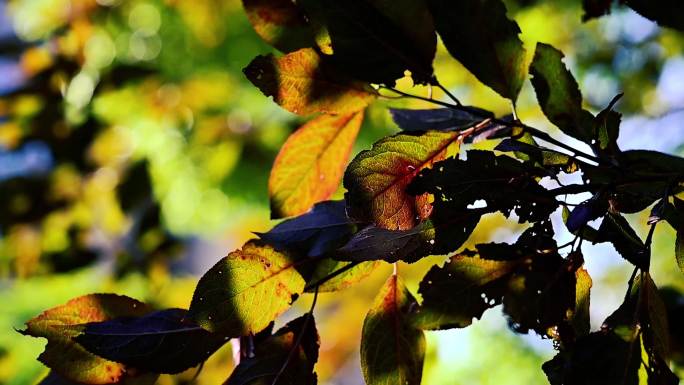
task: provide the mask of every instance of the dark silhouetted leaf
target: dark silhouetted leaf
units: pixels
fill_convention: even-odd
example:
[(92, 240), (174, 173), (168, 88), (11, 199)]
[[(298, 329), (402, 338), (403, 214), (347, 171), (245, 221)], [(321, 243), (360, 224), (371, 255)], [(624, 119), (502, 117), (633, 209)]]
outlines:
[(265, 242), (283, 248), (301, 250), (309, 256), (318, 257), (339, 246), (352, 234), (353, 224), (347, 216), (346, 211), (346, 205), (344, 201), (326, 201), (315, 204), (311, 211), (294, 218), (283, 221), (266, 233), (256, 233)]
[(204, 361), (228, 340), (223, 337), (210, 333), (185, 318), (188, 310), (180, 309), (167, 309), (148, 314), (141, 317), (123, 317), (97, 323), (86, 324), (81, 334), (75, 337), (75, 341), (92, 353), (104, 358), (135, 368), (160, 373), (177, 373), (198, 365)]
[(609, 14), (611, 9), (611, 5), (613, 2), (613, 0), (583, 0), (583, 5), (584, 13), (581, 20), (585, 22), (591, 19), (596, 18)]
[(540, 105), (546, 117), (564, 133), (587, 143), (591, 143), (595, 136), (592, 131), (594, 118), (592, 114), (582, 108), (582, 97), (575, 79), (562, 62), (563, 54), (552, 46), (538, 42), (533, 61), (530, 68), (531, 79)]
[(290, 136), (281, 148), (271, 170), (268, 187), (269, 191), (272, 218), (278, 218), (304, 214), (316, 203), (328, 199), (338, 188), (363, 119), (363, 111), (339, 116), (320, 115), (302, 126)]
[(416, 328), (409, 322), (409, 318), (416, 303), (414, 298), (400, 279), (392, 274), (378, 294), (364, 321), (361, 342), (361, 365), (366, 385), (383, 385), (388, 384), (419, 385), (421, 381), (425, 351), (425, 338), (422, 330)]
[[(314, 366), (318, 359), (319, 341), (313, 316), (307, 314), (292, 321), (272, 335), (256, 344), (254, 356), (243, 358), (225, 383), (225, 385), (315, 385), (318, 377), (314, 371)], [(274, 379), (286, 363), (287, 364), (275, 383)]]
[(621, 120), (621, 114), (612, 110), (615, 105), (624, 94), (617, 94), (611, 101), (608, 106), (597, 115), (594, 121), (594, 133), (596, 136), (592, 147), (599, 156), (606, 156), (613, 157), (617, 156), (620, 152), (617, 142), (619, 134), (619, 128)]
[(447, 131), (457, 131), (469, 128), (481, 122), (487, 118), (493, 118), (494, 114), (488, 111), (475, 107), (464, 107), (464, 109), (441, 108), (435, 109), (395, 109), (391, 108), (390, 112), (395, 123), (404, 131), (426, 131), (430, 130)]
[(463, 212), (470, 205), (482, 199), (488, 204), (483, 210), (490, 212), (500, 211), (508, 216), (513, 210), (517, 214), (521, 223), (527, 221), (537, 221), (545, 219), (555, 210), (558, 205), (553, 194), (538, 184), (535, 178), (544, 175), (545, 171), (507, 156), (497, 156), (487, 151), (472, 150), (467, 153), (467, 160), (452, 158), (436, 164), (433, 168), (420, 172), (406, 190), (412, 194), (432, 193), (435, 197), (434, 207), (436, 211), (444, 211), (453, 214)]
[(375, 97), (375, 93), (367, 84), (349, 79), (327, 63), (313, 49), (302, 49), (278, 58), (272, 55), (258, 56), (243, 70), (247, 78), (267, 96), (272, 96), (275, 102), (288, 111), (302, 115), (308, 115), (318, 112), (333, 114), (344, 114), (359, 111), (366, 107)]
[(27, 329), (20, 333), (36, 337), (43, 337), (49, 340), (44, 352), (37, 359), (69, 381), (91, 384), (108, 384), (120, 382), (126, 377), (126, 366), (92, 354), (71, 339), (81, 333), (87, 323), (105, 321), (124, 316), (141, 316), (150, 311), (146, 305), (132, 298), (110, 294), (92, 294), (73, 299), (63, 305), (47, 310), (40, 315), (26, 322)]
[(551, 360), (543, 364), (542, 368), (546, 374), (551, 385), (639, 385), (638, 372), (641, 361), (640, 353), (636, 342), (624, 339), (612, 332), (606, 331), (599, 331), (579, 339), (572, 350), (561, 352)]
[(423, 297), (423, 302), (413, 318), (413, 322), (422, 329), (444, 329), (469, 326), (474, 318), (480, 318), (484, 311), (501, 303), (506, 288), (507, 278), (519, 265), (519, 261), (503, 261), (483, 259), (471, 252), (465, 252), (452, 258), (442, 267), (433, 266), (420, 283), (419, 294)]
[(446, 218), (435, 217), (434, 219), (425, 221), (409, 230), (388, 230), (371, 225), (356, 233), (348, 243), (337, 251), (337, 258), (342, 260), (363, 261), (383, 259), (388, 262), (394, 262), (401, 260), (410, 263), (428, 255), (445, 254), (457, 249), (467, 240), (479, 221), (481, 213), (469, 210)]
[(677, 0), (661, 0), (657, 1), (647, 0), (620, 0), (624, 3), (643, 16), (656, 22), (662, 26), (669, 27), (684, 31), (684, 3)]
[(433, 72), (432, 63), (436, 48), (436, 37), (430, 14), (422, 0), (347, 0), (343, 1), (331, 0), (300, 0), (297, 4), (303, 7), (313, 24), (322, 26), (327, 31), (332, 49), (331, 61), (353, 77), (373, 83), (394, 85), (396, 79), (403, 77), (406, 70), (410, 70), (415, 83), (426, 83), (431, 81)]
[(647, 265), (649, 260), (644, 243), (639, 237), (624, 217), (619, 214), (609, 212), (604, 218), (598, 230), (596, 242), (610, 242), (621, 256), (631, 263), (638, 267), (647, 269)]
[[(495, 150), (505, 152), (515, 152), (517, 158), (534, 162), (538, 165), (550, 169), (558, 170), (557, 172), (563, 171), (567, 173), (571, 173), (578, 170), (578, 166), (573, 158), (560, 152), (540, 147), (536, 144), (532, 144), (517, 140), (506, 138), (498, 144)], [(518, 155), (521, 153), (524, 154), (524, 158)]]
[(282, 52), (291, 52), (303, 48), (315, 46), (314, 32), (301, 11), (292, 0), (243, 0), (243, 5), (248, 18), (257, 33), (262, 39)]
[(467, 0), (455, 2), (448, 0), (427, 0), (435, 22), (435, 26), (448, 51), (484, 84), (490, 87), (502, 96), (515, 102), (526, 75), (525, 62), (525, 52), (522, 42), (518, 36), (521, 31), (516, 22), (506, 17), (506, 6), (499, 0)]
[(586, 226), (588, 222), (602, 217), (606, 212), (608, 208), (608, 204), (607, 200), (603, 198), (602, 194), (596, 194), (595, 196), (585, 201), (573, 208), (565, 222), (568, 229), (571, 233), (575, 234)]
[(458, 132), (443, 132), (429, 131), (421, 134), (399, 134), (382, 139), (374, 144), (372, 148), (361, 152), (352, 161), (345, 172), (344, 185), (347, 189), (346, 199), (350, 216), (363, 222), (371, 222), (382, 228), (393, 230), (409, 230), (430, 214), (431, 208), (429, 197), (425, 195), (416, 197), (406, 193), (406, 187), (421, 169), (428, 168), (434, 163), (444, 159), (450, 155), (459, 153)]
[(273, 320), (290, 307), (293, 296), (302, 293), (305, 285), (305, 280), (296, 269), (297, 261), (292, 256), (276, 250), (269, 246), (261, 245), (255, 242), (248, 242), (243, 248), (232, 252), (218, 262), (200, 279), (194, 293), (188, 316), (204, 328), (213, 332), (219, 332), (228, 337), (236, 337), (256, 333), (262, 330)]

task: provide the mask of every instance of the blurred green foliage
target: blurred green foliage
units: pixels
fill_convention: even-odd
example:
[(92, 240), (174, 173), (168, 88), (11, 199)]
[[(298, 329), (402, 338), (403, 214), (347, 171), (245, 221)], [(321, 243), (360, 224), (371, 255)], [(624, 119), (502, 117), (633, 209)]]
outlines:
[[(187, 307), (197, 278), (219, 258), (252, 236), (250, 232), (268, 230), (267, 176), (278, 149), (301, 120), (268, 100), (243, 77), (241, 70), (255, 56), (272, 50), (254, 34), (237, 0), (14, 0), (5, 5), (14, 32), (0, 38), (0, 57), (14, 63), (17, 86), (0, 92), (0, 147), (5, 155), (27, 151), (18, 173), (0, 177), (0, 294), (6, 302), (0, 320), (0, 384), (32, 384), (47, 372), (35, 359), (44, 342), (23, 337), (12, 330), (40, 311), (85, 293), (108, 291), (122, 293), (162, 307)], [(537, 40), (562, 48), (592, 111), (600, 110), (620, 91), (626, 92), (619, 111), (646, 122), (684, 108), (684, 99), (662, 80), (663, 69), (683, 61), (684, 37), (673, 30), (661, 29), (627, 9), (616, 8), (611, 16), (582, 24), (581, 1), (510, 1), (506, 3), (521, 27), (529, 57)], [(428, 333), (429, 347), (425, 384), (486, 383), (527, 384), (545, 381), (539, 365), (552, 355), (549, 345), (539, 346), (509, 332), (505, 324), (488, 317), (467, 331)], [(322, 299), (318, 309), (323, 354), (317, 367), (322, 383), (360, 384), (357, 347), (364, 313), (387, 274), (382, 268), (358, 287)], [(478, 82), (440, 46), (435, 65), (443, 83), (464, 102), (505, 114), (511, 110), (506, 100)], [(593, 263), (595, 305), (601, 315), (619, 301), (611, 289), (622, 283), (628, 268), (613, 256)], [(684, 290), (684, 283), (671, 255), (672, 232), (656, 237), (655, 251), (668, 257), (655, 260), (654, 273), (660, 282)], [(354, 151), (369, 147), (372, 142), (396, 129), (384, 108), (372, 107)], [(196, 381), (202, 385), (223, 382), (232, 368), (229, 345), (211, 358)], [(523, 120), (548, 125), (540, 111), (528, 81), (524, 84), (517, 110)], [(498, 215), (488, 218), (470, 243), (512, 236), (513, 232)], [(33, 172), (27, 165), (34, 143), (45, 145), (49, 154), (44, 171)], [(414, 292), (419, 276), (440, 258), (432, 258), (404, 269), (408, 285)], [(189, 383), (194, 375), (193, 369), (176, 378), (161, 376), (159, 384)], [(504, 365), (492, 365), (503, 353), (509, 358)], [(681, 136), (670, 139), (671, 150), (683, 140)], [(410, 102), (387, 100), (393, 106), (405, 106)], [(398, 86), (411, 86), (410, 79), (403, 79)], [(650, 138), (655, 132), (643, 132), (643, 138)], [(412, 107), (428, 107), (412, 100)]]

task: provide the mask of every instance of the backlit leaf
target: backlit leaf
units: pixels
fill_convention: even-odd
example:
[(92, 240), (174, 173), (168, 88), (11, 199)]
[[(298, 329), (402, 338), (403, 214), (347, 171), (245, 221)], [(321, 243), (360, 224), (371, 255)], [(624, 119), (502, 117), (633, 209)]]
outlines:
[(399, 134), (382, 139), (374, 144), (372, 148), (359, 153), (349, 165), (344, 175), (344, 185), (347, 189), (346, 199), (350, 216), (361, 221), (375, 223), (378, 227), (393, 230), (409, 230), (418, 224), (422, 218), (428, 217), (431, 210), (430, 201), (426, 195), (416, 197), (406, 193), (405, 189), (421, 169), (428, 168), (439, 161), (459, 151), (458, 133), (429, 131), (418, 135)]
[(227, 341), (223, 336), (213, 334), (186, 319), (187, 311), (183, 309), (168, 309), (147, 314), (141, 317), (122, 317), (102, 322), (86, 324), (81, 333), (74, 340), (94, 354), (131, 367), (159, 373), (178, 373), (200, 364)]
[(677, 231), (675, 243), (675, 255), (677, 263), (681, 271), (684, 273), (684, 229)]
[(592, 285), (592, 280), (588, 272), (585, 268), (580, 268), (575, 272), (576, 282), (575, 307), (571, 316), (571, 324), (577, 337), (588, 335), (590, 331), (590, 293)]
[[(318, 292), (332, 292), (342, 290), (347, 288), (369, 276), (379, 265), (380, 261), (368, 261), (359, 263), (345, 271), (326, 281), (317, 287)], [(312, 282), (316, 282), (354, 262), (338, 261), (331, 258), (326, 258), (319, 263), (310, 280)], [(314, 291), (317, 289), (311, 289), (310, 291)]]
[(410, 71), (416, 84), (430, 82), (433, 74), (432, 63), (436, 48), (436, 37), (430, 14), (423, 0), (301, 0), (297, 3), (302, 6), (312, 22), (323, 27), (327, 32), (332, 49), (331, 61), (353, 77), (373, 83), (394, 85), (396, 79), (403, 77), (406, 70)]
[(47, 310), (40, 315), (26, 322), (26, 329), (20, 333), (36, 337), (43, 337), (49, 340), (44, 352), (37, 358), (61, 376), (70, 381), (88, 384), (108, 384), (120, 382), (126, 377), (126, 367), (122, 364), (99, 357), (89, 352), (72, 340), (86, 327), (82, 324), (93, 322), (100, 322), (123, 316), (140, 316), (150, 311), (145, 304), (128, 297), (109, 294), (92, 294), (73, 299), (63, 305)]
[[(314, 371), (314, 364), (318, 361), (319, 340), (313, 316), (307, 314), (292, 321), (272, 335), (267, 337), (262, 341), (257, 342), (254, 351), (254, 356), (243, 357), (224, 385), (315, 385), (318, 377)], [(277, 382), (273, 382), (278, 373), (280, 373)], [(287, 362), (284, 370), (280, 371)]]
[(313, 30), (306, 20), (302, 12), (295, 4), (292, 0), (243, 0), (243, 5), (248, 18), (257, 33), (262, 39), (276, 48), (283, 52), (291, 52), (301, 48), (310, 47), (315, 45)]
[(256, 333), (263, 329), (273, 320), (290, 307), (293, 296), (302, 293), (305, 283), (304, 279), (296, 269), (298, 261), (289, 255), (278, 251), (269, 246), (261, 245), (255, 242), (248, 242), (243, 248), (232, 252), (218, 262), (200, 279), (193, 296), (188, 316), (204, 328), (213, 332), (218, 332), (229, 337), (236, 337)]
[(351, 234), (353, 229), (353, 222), (347, 217), (345, 201), (326, 201), (315, 204), (311, 211), (291, 219), (283, 221), (266, 233), (257, 233), (262, 240), (270, 244), (287, 249), (300, 251), (311, 257), (319, 257), (344, 243)]
[(530, 70), (532, 77), (531, 81), (534, 88), (540, 105), (546, 117), (562, 131), (568, 135), (588, 143), (595, 137), (593, 130), (593, 115), (587, 111), (582, 109), (582, 97), (575, 79), (562, 62), (563, 53), (548, 44), (538, 43)]
[(249, 80), (267, 96), (272, 96), (274, 101), (288, 111), (302, 115), (307, 115), (318, 112), (333, 114), (345, 114), (362, 110), (375, 98), (375, 93), (368, 85), (348, 78), (327, 63), (312, 49), (302, 49), (277, 58), (273, 55), (257, 56), (243, 71)]
[(363, 119), (363, 111), (341, 116), (320, 115), (302, 126), (287, 139), (276, 158), (270, 174), (269, 183), (269, 190), (272, 217), (277, 218), (298, 215), (307, 212), (315, 203), (328, 199), (338, 188)]
[(408, 321), (416, 301), (403, 283), (396, 275), (392, 275), (387, 281), (378, 294), (371, 309), (366, 316), (363, 326), (361, 344), (361, 365), (366, 385), (388, 385), (392, 384), (413, 385), (419, 385), (421, 381), (425, 351), (425, 338), (422, 330), (416, 328)]
[(506, 17), (506, 7), (501, 0), (466, 0), (462, 1), (438, 0), (427, 0), (435, 22), (436, 28), (450, 54), (460, 62), (483, 83), (491, 88), (502, 96), (515, 102), (526, 76), (525, 61), (525, 52), (522, 42), (518, 36), (521, 31), (516, 22)]

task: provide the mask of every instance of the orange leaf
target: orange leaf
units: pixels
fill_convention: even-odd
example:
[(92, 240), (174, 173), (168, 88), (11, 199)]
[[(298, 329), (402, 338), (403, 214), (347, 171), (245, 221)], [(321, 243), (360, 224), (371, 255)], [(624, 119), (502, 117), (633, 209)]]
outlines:
[(314, 50), (306, 48), (293, 52), (281, 57), (276, 57), (272, 55), (262, 56), (257, 56), (243, 71), (249, 80), (267, 96), (272, 96), (277, 104), (291, 112), (302, 115), (307, 115), (318, 112), (333, 114), (343, 114), (363, 110), (376, 96), (376, 92), (365, 83), (352, 80), (338, 72), (324, 61)]
[(328, 199), (338, 187), (363, 119), (363, 111), (340, 116), (321, 115), (306, 123), (287, 139), (276, 159), (269, 178), (269, 193), (271, 200), (272, 217), (275, 218), (298, 215), (307, 212), (315, 203)]

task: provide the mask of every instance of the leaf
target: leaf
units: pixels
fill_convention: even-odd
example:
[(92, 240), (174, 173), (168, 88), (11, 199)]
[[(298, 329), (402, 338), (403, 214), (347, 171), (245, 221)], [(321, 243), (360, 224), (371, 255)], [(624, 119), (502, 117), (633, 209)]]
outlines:
[(526, 76), (525, 50), (522, 42), (518, 36), (521, 31), (517, 23), (506, 16), (506, 7), (501, 0), (467, 0), (455, 2), (448, 0), (427, 0), (435, 22), (436, 28), (450, 54), (455, 58), (484, 84), (490, 87), (500, 95), (515, 102)]
[(610, 242), (621, 256), (634, 265), (640, 268), (647, 270), (649, 258), (647, 254), (646, 248), (643, 242), (622, 215), (609, 212), (604, 218), (598, 230), (596, 243), (605, 242)]
[[(509, 152), (514, 152), (517, 159), (534, 161), (538, 165), (557, 172), (563, 171), (567, 173), (571, 173), (578, 170), (578, 166), (570, 156), (557, 151), (541, 147), (537, 145), (524, 142), (520, 140), (515, 140), (510, 138), (506, 138), (499, 143), (495, 148), (496, 151)], [(519, 155), (524, 153), (524, 157)]]
[(363, 111), (351, 114), (336, 116), (320, 115), (302, 126), (287, 139), (276, 158), (269, 177), (269, 191), (272, 218), (288, 217), (305, 213), (316, 203), (328, 199), (338, 188), (363, 119)]
[(463, 107), (464, 109), (443, 108), (431, 109), (400, 109), (390, 108), (389, 110), (395, 123), (403, 130), (407, 132), (436, 130), (439, 131), (459, 131), (473, 126), (488, 118), (494, 118), (494, 114), (488, 111), (475, 107)]
[(266, 243), (283, 248), (300, 251), (311, 257), (319, 257), (339, 246), (347, 240), (351, 235), (354, 223), (347, 217), (345, 201), (326, 201), (315, 204), (311, 211), (291, 219), (283, 221), (266, 233), (255, 233)]
[(658, 23), (659, 25), (677, 29), (684, 32), (684, 18), (681, 17), (684, 13), (684, 4), (677, 0), (661, 0), (656, 2), (647, 0), (620, 0), (641, 15)]
[(574, 330), (575, 336), (580, 337), (587, 336), (590, 332), (590, 293), (592, 285), (592, 280), (588, 272), (585, 268), (580, 268), (575, 273), (576, 284), (575, 303), (575, 307), (570, 318), (571, 320), (571, 324)]
[[(225, 385), (315, 385), (318, 377), (314, 371), (314, 364), (318, 361), (319, 340), (313, 316), (307, 314), (292, 321), (272, 335), (257, 343), (255, 349), (253, 357), (242, 358), (239, 365), (235, 369), (225, 383)], [(287, 362), (287, 365), (274, 384), (275, 377)]]
[(583, 229), (587, 224), (589, 222), (604, 216), (608, 208), (608, 202), (601, 194), (597, 193), (591, 198), (581, 203), (573, 208), (566, 220), (566, 225), (569, 231), (574, 234)]
[(452, 215), (464, 212), (469, 206), (480, 200), (485, 201), (487, 207), (480, 209), (487, 212), (499, 211), (508, 216), (513, 210), (519, 216), (519, 222), (545, 220), (557, 207), (556, 197), (537, 182), (536, 177), (545, 176), (545, 171), (507, 156), (496, 156), (491, 151), (469, 150), (466, 160), (451, 158), (436, 164), (433, 168), (421, 171), (409, 186), (406, 192), (417, 195), (427, 193), (435, 195), (434, 212), (444, 211)]
[(121, 317), (102, 322), (86, 324), (81, 334), (75, 337), (75, 341), (92, 353), (104, 358), (135, 368), (160, 373), (179, 373), (203, 362), (227, 341), (223, 336), (212, 334), (185, 318), (188, 312), (183, 309), (168, 309), (147, 314), (141, 317)]
[(248, 79), (267, 96), (272, 96), (274, 101), (285, 109), (296, 114), (307, 115), (319, 112), (331, 114), (346, 114), (362, 110), (376, 97), (375, 93), (367, 84), (349, 79), (326, 62), (313, 49), (302, 49), (277, 58), (271, 54), (264, 56), (257, 56), (243, 71)]
[(613, 110), (614, 106), (624, 94), (620, 93), (613, 98), (607, 107), (596, 116), (594, 123), (594, 132), (596, 137), (592, 146), (597, 154), (604, 157), (616, 157), (620, 152), (617, 142), (619, 134), (619, 128), (621, 121), (621, 114)]
[[(366, 261), (358, 264), (352, 267), (338, 275), (328, 280), (317, 287), (318, 292), (331, 292), (343, 290), (364, 279), (374, 272), (379, 265), (379, 261)], [(319, 263), (309, 282), (316, 282), (337, 271), (353, 262), (338, 261), (331, 258), (326, 258)], [(316, 289), (306, 290), (314, 292)]]
[(583, 0), (583, 5), (584, 13), (582, 17), (582, 21), (585, 22), (591, 19), (596, 18), (609, 14), (611, 9), (611, 5), (614, 0)]
[(189, 311), (188, 316), (206, 330), (219, 333), (230, 338), (256, 333), (263, 329), (273, 320), (290, 307), (293, 296), (298, 295), (303, 292), (305, 281), (296, 269), (299, 262), (291, 256), (267, 246), (252, 241), (245, 244), (241, 250), (233, 251), (214, 265), (200, 280), (195, 290)]
[[(154, 385), (158, 379), (159, 375), (155, 373), (145, 373), (134, 377), (130, 376), (125, 376), (116, 384), (123, 385)], [(37, 385), (82, 385), (81, 383), (75, 382), (61, 376), (51, 369), (46, 376)]]
[(675, 243), (675, 255), (677, 263), (681, 271), (684, 273), (684, 229), (677, 231)]
[(247, 16), (249, 20), (256, 32), (262, 39), (282, 52), (291, 52), (303, 48), (310, 47), (315, 45), (314, 34), (312, 28), (306, 20), (302, 12), (295, 4), (292, 0), (243, 0), (242, 2)]
[(431, 208), (427, 195), (416, 197), (406, 193), (406, 187), (421, 169), (427, 168), (450, 155), (459, 152), (458, 133), (429, 131), (418, 135), (400, 134), (384, 138), (374, 144), (370, 150), (363, 151), (356, 156), (347, 168), (344, 178), (344, 186), (348, 191), (345, 196), (350, 216), (363, 222), (371, 222), (381, 228), (392, 230), (407, 230), (412, 228), (429, 215)]
[(71, 339), (80, 333), (84, 328), (83, 324), (91, 322), (100, 322), (123, 316), (138, 316), (146, 313), (150, 310), (145, 304), (128, 297), (111, 294), (92, 294), (73, 299), (65, 304), (52, 308), (33, 318), (26, 323), (26, 330), (20, 332), (25, 335), (47, 338), (48, 343), (38, 360), (69, 381), (78, 382), (86, 384), (107, 384), (120, 382), (126, 378), (126, 367), (122, 364), (110, 361), (92, 354), (76, 343)]
[(414, 324), (421, 328), (430, 330), (468, 327), (474, 318), (480, 318), (484, 311), (501, 303), (508, 277), (519, 265), (519, 261), (502, 261), (482, 259), (473, 252), (467, 251), (451, 258), (443, 267), (433, 266), (424, 277), (420, 283), (419, 294), (424, 298), (413, 319)]
[(475, 228), (480, 218), (480, 213), (474, 210), (443, 218), (436, 216), (431, 220), (425, 221), (409, 230), (388, 230), (371, 225), (356, 233), (348, 243), (338, 250), (338, 259), (355, 261), (382, 260), (393, 262), (400, 260), (411, 263), (429, 255), (445, 254), (457, 249), (466, 241)]
[(552, 385), (635, 385), (639, 384), (638, 372), (641, 361), (640, 353), (633, 351), (634, 342), (625, 340), (616, 334), (608, 331), (598, 331), (578, 340), (575, 346), (569, 351), (560, 352), (551, 360), (543, 364), (542, 367)]
[(361, 348), (361, 365), (366, 385), (402, 384), (409, 385), (419, 385), (421, 381), (425, 351), (425, 338), (422, 330), (415, 328), (409, 321), (410, 314), (415, 304), (415, 299), (397, 276), (393, 274), (387, 281), (377, 296), (372, 307), (365, 318), (362, 331)]
[(582, 108), (582, 97), (575, 79), (562, 62), (563, 53), (548, 44), (538, 43), (536, 49), (533, 61), (530, 68), (531, 80), (542, 110), (548, 119), (566, 134), (590, 144), (595, 135), (592, 131), (594, 116)]
[(436, 49), (436, 37), (430, 14), (423, 0), (299, 0), (298, 5), (302, 6), (313, 23), (321, 26), (327, 31), (332, 49), (331, 61), (355, 78), (377, 84), (394, 85), (396, 79), (403, 77), (406, 70), (410, 71), (415, 83), (427, 83), (431, 81), (433, 72), (432, 63)]

